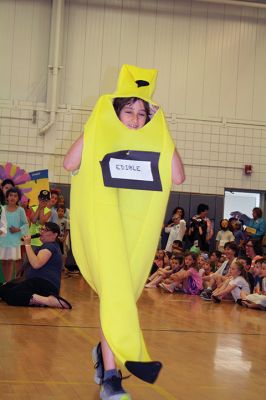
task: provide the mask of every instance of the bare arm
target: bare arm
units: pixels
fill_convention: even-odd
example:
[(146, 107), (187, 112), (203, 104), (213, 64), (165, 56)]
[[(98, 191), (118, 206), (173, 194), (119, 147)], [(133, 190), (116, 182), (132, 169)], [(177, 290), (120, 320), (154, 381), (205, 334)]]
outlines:
[(172, 160), (172, 182), (177, 185), (183, 183), (185, 179), (185, 176), (183, 164), (181, 159), (176, 149), (175, 149)]
[(27, 235), (23, 237), (26, 251), (29, 262), (33, 269), (39, 269), (45, 265), (51, 257), (52, 253), (47, 249), (40, 250), (37, 255), (34, 252), (30, 244), (31, 238), (29, 235)]
[(78, 169), (80, 165), (82, 156), (83, 145), (84, 141), (84, 134), (82, 134), (72, 145), (65, 156), (63, 165), (66, 170), (70, 171), (74, 171)]
[(221, 288), (217, 288), (213, 293), (213, 294), (218, 295), (222, 297), (223, 297), (232, 292), (232, 290), (236, 288), (238, 286), (236, 285), (229, 285), (229, 281), (226, 286), (222, 286)]
[(4, 208), (0, 204), (0, 208), (2, 208), (0, 211), (2, 210), (0, 218), (0, 236), (5, 236), (7, 233), (7, 223), (6, 216)]

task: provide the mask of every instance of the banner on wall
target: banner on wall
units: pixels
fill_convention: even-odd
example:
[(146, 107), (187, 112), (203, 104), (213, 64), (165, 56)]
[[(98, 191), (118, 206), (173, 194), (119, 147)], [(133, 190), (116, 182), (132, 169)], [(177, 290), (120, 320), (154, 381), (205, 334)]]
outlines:
[(49, 190), (48, 169), (30, 172), (26, 172), (25, 170), (14, 164), (8, 162), (8, 163), (0, 165), (0, 182), (6, 179), (11, 179), (15, 184), (21, 190), (22, 194), (22, 201), (26, 201), (30, 198), (30, 205), (38, 204), (38, 195), (41, 190)]
[(31, 179), (25, 183), (19, 186), (22, 191), (25, 189), (28, 191), (27, 196), (30, 200), (30, 205), (34, 205), (38, 204), (38, 194), (39, 194), (41, 190), (50, 190), (49, 187), (48, 170), (46, 169), (47, 170), (42, 170), (31, 172), (29, 174)]

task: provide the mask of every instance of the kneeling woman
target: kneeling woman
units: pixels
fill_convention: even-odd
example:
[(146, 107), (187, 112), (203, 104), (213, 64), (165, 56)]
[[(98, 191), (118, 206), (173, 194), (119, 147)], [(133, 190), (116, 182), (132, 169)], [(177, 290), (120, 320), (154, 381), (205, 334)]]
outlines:
[(40, 239), (43, 245), (34, 251), (31, 246), (31, 236), (25, 236), (23, 237), (29, 264), (25, 281), (19, 282), (16, 280), (8, 282), (0, 287), (0, 296), (7, 304), (15, 306), (46, 306), (56, 308), (64, 308), (68, 309), (72, 308), (70, 304), (66, 300), (59, 296), (61, 278), (62, 260), (62, 256), (57, 239), (60, 234), (60, 230), (58, 225), (48, 221), (40, 231)]

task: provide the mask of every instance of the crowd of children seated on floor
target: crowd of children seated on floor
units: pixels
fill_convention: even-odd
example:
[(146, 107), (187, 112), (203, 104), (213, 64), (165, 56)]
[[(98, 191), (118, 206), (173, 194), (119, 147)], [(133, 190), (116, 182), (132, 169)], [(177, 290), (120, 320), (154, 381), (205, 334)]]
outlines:
[[(219, 303), (223, 300), (230, 300), (247, 307), (266, 310), (266, 256), (255, 255), (252, 259), (245, 255), (239, 255), (239, 249), (235, 242), (226, 242), (224, 248), (224, 254), (217, 250), (211, 253), (201, 252), (195, 247), (188, 251), (184, 251), (181, 241), (175, 241), (172, 246), (172, 252), (162, 250), (158, 250), (152, 267), (151, 273), (144, 288), (159, 288), (164, 291), (171, 293), (178, 292), (190, 295), (200, 295), (203, 300)], [(253, 246), (253, 248), (259, 245), (253, 240), (249, 240), (244, 247)]]
[[(262, 255), (262, 239), (265, 232), (265, 227), (260, 208), (253, 209), (253, 220), (238, 212), (232, 213), (233, 217), (229, 221), (225, 218), (220, 221), (220, 229), (216, 236), (216, 251), (208, 252), (210, 240), (214, 233), (210, 221), (207, 217), (208, 205), (199, 204), (197, 215), (191, 218), (186, 225), (184, 218), (184, 210), (179, 206), (173, 211), (172, 218), (164, 228), (164, 232), (169, 234), (165, 241), (165, 250), (159, 249), (156, 254), (149, 278), (146, 283), (145, 288), (149, 289), (156, 288), (170, 293), (179, 292), (191, 295), (199, 295), (204, 300), (219, 303), (223, 300), (230, 300), (247, 307), (266, 310), (266, 257)], [(258, 228), (250, 231), (243, 229), (242, 221), (237, 218), (242, 216), (246, 223), (250, 220), (250, 224)]]

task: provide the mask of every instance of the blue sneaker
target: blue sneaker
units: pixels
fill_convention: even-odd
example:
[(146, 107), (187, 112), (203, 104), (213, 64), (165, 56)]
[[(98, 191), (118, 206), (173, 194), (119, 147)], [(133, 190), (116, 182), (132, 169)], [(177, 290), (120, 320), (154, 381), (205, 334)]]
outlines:
[(101, 349), (101, 345), (99, 342), (98, 345), (93, 348), (92, 353), (92, 357), (94, 364), (95, 372), (94, 379), (95, 383), (99, 385), (102, 383), (104, 375), (104, 367), (102, 353)]
[(100, 394), (100, 399), (103, 400), (131, 400), (131, 396), (124, 390), (121, 384), (122, 378), (121, 372), (120, 371), (116, 371), (117, 373), (109, 378), (103, 380), (101, 387)]
[(201, 293), (200, 297), (204, 300), (207, 301), (212, 301), (212, 290), (210, 289), (206, 289), (205, 291)]

